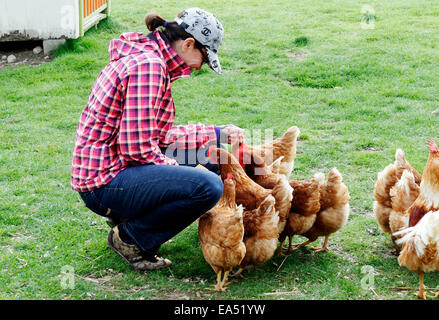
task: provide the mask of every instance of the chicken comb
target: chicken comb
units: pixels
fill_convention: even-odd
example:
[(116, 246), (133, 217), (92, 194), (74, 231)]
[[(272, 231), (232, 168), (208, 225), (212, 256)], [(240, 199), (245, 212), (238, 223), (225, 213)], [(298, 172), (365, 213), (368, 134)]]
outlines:
[(241, 167), (245, 169), (246, 165), (244, 162), (244, 153), (248, 151), (248, 146), (243, 143), (242, 142), (239, 146), (238, 151), (238, 160), (241, 166)]
[(232, 179), (232, 173), (228, 173), (227, 176), (226, 180), (227, 179)]
[(437, 146), (436, 145), (436, 144), (433, 139), (428, 139), (427, 142), (429, 146), (429, 151), (432, 152), (439, 152), (439, 150)]

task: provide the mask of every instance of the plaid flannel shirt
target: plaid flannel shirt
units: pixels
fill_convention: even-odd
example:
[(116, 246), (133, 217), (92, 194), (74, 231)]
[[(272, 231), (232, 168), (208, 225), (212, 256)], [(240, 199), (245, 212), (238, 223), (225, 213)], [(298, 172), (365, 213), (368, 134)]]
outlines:
[(161, 152), (160, 147), (171, 147), (191, 149), (199, 148), (211, 143), (216, 143), (214, 125), (193, 124), (174, 126), (175, 109), (171, 91), (171, 82), (182, 77), (190, 77), (191, 69), (177, 54), (172, 48), (168, 40), (159, 31), (154, 31), (157, 42), (144, 35), (135, 32), (122, 34), (119, 39), (113, 39), (109, 44), (110, 63), (102, 70), (92, 88), (88, 102), (80, 117), (73, 154), (71, 174), (71, 188), (79, 192), (87, 192), (106, 185), (122, 170), (130, 166), (146, 164), (179, 165), (175, 160), (167, 157)]

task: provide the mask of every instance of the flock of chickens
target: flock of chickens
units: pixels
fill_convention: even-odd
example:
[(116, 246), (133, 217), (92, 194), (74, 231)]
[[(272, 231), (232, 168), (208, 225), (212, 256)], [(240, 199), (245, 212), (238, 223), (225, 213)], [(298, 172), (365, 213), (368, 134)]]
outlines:
[[(224, 188), (223, 194), (217, 205), (198, 219), (198, 232), (204, 259), (210, 264), (217, 276), (216, 291), (226, 291), (227, 280), (232, 268), (239, 266), (239, 270), (234, 275), (240, 275), (244, 269), (263, 264), (273, 257), (278, 248), (278, 255), (288, 254), (293, 250), (313, 242), (319, 237), (325, 237), (322, 248), (312, 248), (317, 251), (327, 250), (328, 239), (331, 234), (339, 230), (347, 221), (350, 210), (348, 189), (342, 181), (342, 176), (335, 167), (326, 176), (322, 173), (317, 173), (307, 181), (288, 180), (294, 167), (297, 140), (300, 130), (293, 125), (281, 137), (259, 146), (252, 146), (241, 143), (232, 146), (231, 153), (225, 150), (216, 148), (209, 150), (208, 159), (220, 167)], [(428, 140), (429, 156), (422, 175), (410, 165), (401, 149), (396, 150), (394, 163), (389, 164), (379, 173), (375, 184), (373, 209), (378, 223), (382, 230), (391, 235), (391, 239), (399, 255), (398, 263), (419, 275), (419, 298), (426, 299), (427, 295), (423, 283), (425, 273), (439, 269), (439, 150), (433, 140)], [(309, 240), (295, 246), (291, 245), (294, 234), (304, 236)], [(287, 249), (282, 246), (288, 236), (289, 244)]]
[[(218, 204), (198, 219), (198, 233), (204, 258), (210, 264), (217, 276), (216, 291), (225, 291), (228, 277), (234, 266), (240, 269), (233, 275), (240, 275), (244, 269), (263, 264), (273, 257), (278, 247), (278, 240), (280, 244), (277, 255), (282, 255), (314, 241), (319, 237), (326, 237), (321, 248), (312, 248), (318, 251), (327, 250), (328, 239), (330, 235), (338, 230), (346, 223), (350, 211), (348, 190), (338, 170), (334, 168), (329, 172), (327, 177), (322, 173), (317, 173), (307, 181), (288, 180), (294, 167), (297, 139), (300, 132), (298, 127), (292, 126), (281, 137), (259, 146), (251, 146), (243, 143), (232, 146), (231, 152), (217, 148), (209, 150), (208, 159), (219, 166), (224, 184), (223, 194)], [(304, 243), (297, 245), (293, 248), (292, 239), (295, 234), (309, 238)], [(284, 249), (283, 244), (288, 236), (289, 242), (288, 249)]]
[[(375, 199), (373, 209), (378, 223), (383, 231), (390, 234), (393, 243), (399, 254), (398, 259), (399, 264), (419, 275), (419, 290), (417, 294), (419, 298), (426, 299), (427, 295), (424, 288), (424, 274), (439, 269), (439, 150), (433, 140), (428, 140), (430, 154), (421, 176), (406, 160), (404, 152), (400, 149), (396, 150), (394, 163), (389, 164), (379, 173), (375, 186), (374, 195)], [(434, 297), (438, 297), (439, 293), (436, 293)]]

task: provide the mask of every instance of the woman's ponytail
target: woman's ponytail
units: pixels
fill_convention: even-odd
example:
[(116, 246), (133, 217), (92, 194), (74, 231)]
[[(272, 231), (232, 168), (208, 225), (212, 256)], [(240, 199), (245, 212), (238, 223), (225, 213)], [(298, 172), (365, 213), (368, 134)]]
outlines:
[[(178, 40), (184, 40), (188, 38), (193, 36), (188, 33), (179, 25), (174, 21), (167, 21), (160, 16), (156, 13), (152, 12), (153, 13), (148, 13), (145, 17), (145, 25), (149, 31), (153, 31), (160, 27), (164, 27), (161, 31), (171, 43), (172, 43)], [(183, 11), (178, 14), (178, 18), (185, 12)]]
[(148, 13), (145, 17), (145, 24), (147, 28), (149, 31), (153, 31), (160, 27), (164, 25), (165, 21), (161, 16), (155, 13)]

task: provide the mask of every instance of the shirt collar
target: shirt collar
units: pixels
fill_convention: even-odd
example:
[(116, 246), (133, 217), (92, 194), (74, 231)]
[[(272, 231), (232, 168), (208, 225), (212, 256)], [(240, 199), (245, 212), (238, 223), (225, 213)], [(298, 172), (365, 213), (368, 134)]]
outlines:
[(192, 70), (180, 57), (172, 47), (170, 42), (163, 33), (156, 30), (152, 32), (156, 38), (158, 43), (151, 41), (157, 44), (160, 50), (159, 51), (166, 62), (170, 76), (172, 82), (180, 78), (185, 77), (189, 77), (192, 72)]

